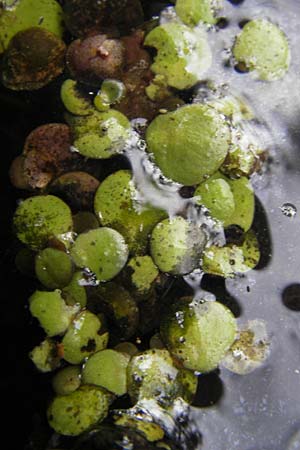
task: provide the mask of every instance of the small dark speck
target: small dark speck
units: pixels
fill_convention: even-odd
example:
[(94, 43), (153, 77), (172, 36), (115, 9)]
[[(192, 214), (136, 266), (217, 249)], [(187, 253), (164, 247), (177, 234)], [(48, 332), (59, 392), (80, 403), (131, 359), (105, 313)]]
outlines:
[(248, 285), (246, 289), (249, 294), (250, 291), (250, 285), (249, 287)]

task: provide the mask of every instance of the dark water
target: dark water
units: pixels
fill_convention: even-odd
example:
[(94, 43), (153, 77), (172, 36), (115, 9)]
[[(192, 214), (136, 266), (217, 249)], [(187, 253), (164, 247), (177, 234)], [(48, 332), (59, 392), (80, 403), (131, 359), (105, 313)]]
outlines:
[[(257, 199), (257, 213), (255, 224), (261, 238), (263, 256), (258, 269), (233, 280), (203, 280), (202, 287), (222, 296), (236, 314), (240, 323), (253, 319), (265, 320), (271, 339), (271, 356), (263, 366), (247, 376), (235, 375), (224, 369), (202, 377), (199, 384), (199, 391), (187, 427), (191, 433), (200, 432), (203, 439), (196, 441), (191, 440), (187, 448), (209, 450), (300, 450), (300, 196), (300, 40), (299, 36), (300, 2), (289, 0), (260, 1), (254, 0), (225, 2), (224, 17), (228, 26), (217, 32), (210, 31), (214, 54), (218, 55), (208, 76), (217, 83), (227, 83), (234, 94), (244, 96), (253, 108), (259, 120), (264, 123), (261, 137), (269, 148), (272, 160), (264, 174), (253, 178)], [(35, 126), (52, 121), (62, 121), (62, 108), (54, 98), (59, 81), (36, 94), (15, 94), (0, 88), (0, 106), (2, 114), (0, 121), (1, 147), (1, 232), (0, 236), (2, 268), (0, 329), (2, 333), (1, 397), (6, 418), (4, 433), (9, 439), (6, 449), (23, 448), (30, 433), (35, 429), (41, 430), (42, 426), (37, 411), (45, 411), (48, 395), (48, 376), (36, 374), (27, 356), (29, 350), (40, 341), (41, 334), (32, 322), (26, 309), (26, 300), (32, 289), (32, 282), (16, 273), (13, 263), (14, 240), (10, 230), (11, 219), (19, 194), (10, 187), (7, 174), (11, 160), (21, 151), (25, 137)], [(249, 75), (242, 75), (225, 66), (228, 54), (224, 49), (230, 48), (242, 21), (263, 16), (279, 23), (289, 37), (292, 54), (291, 68), (284, 80), (268, 84), (253, 80)], [(285, 214), (287, 202), (298, 210), (295, 215)], [(157, 12), (157, 2), (146, 2), (150, 13)]]

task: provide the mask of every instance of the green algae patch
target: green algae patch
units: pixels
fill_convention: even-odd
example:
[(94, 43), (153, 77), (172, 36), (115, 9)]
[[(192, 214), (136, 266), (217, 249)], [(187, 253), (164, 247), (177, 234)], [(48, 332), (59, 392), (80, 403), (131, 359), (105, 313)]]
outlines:
[(161, 328), (161, 335), (164, 342), (172, 355), (180, 360), (187, 369), (203, 372), (208, 372), (215, 369), (235, 340), (237, 329), (236, 321), (230, 310), (225, 306), (218, 302), (207, 302), (190, 298), (182, 298), (174, 303), (166, 314), (162, 321)]
[(240, 34), (236, 39), (233, 49), (233, 54), (238, 64), (242, 66), (246, 70), (255, 72), (259, 79), (269, 81), (274, 81), (282, 78), (288, 70), (290, 63), (290, 55), (289, 44), (286, 36), (282, 30), (276, 25), (264, 19), (257, 19), (247, 23)]
[(144, 45), (157, 48), (157, 54), (151, 67), (151, 69), (155, 74), (164, 76), (168, 85), (178, 89), (186, 89), (191, 87), (201, 80), (205, 72), (210, 68), (212, 60), (211, 52), (204, 31), (198, 28), (192, 29), (183, 24), (170, 22), (159, 26), (153, 29), (145, 38)]

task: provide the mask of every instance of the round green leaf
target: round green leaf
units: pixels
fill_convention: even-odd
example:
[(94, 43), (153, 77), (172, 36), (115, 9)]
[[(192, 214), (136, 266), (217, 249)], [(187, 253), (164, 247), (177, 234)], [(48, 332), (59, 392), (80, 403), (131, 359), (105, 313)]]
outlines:
[(42, 196), (42, 195), (29, 198), (21, 202), (16, 211), (14, 217), (14, 227), (17, 235), (20, 240), (34, 250), (40, 249), (46, 246), (50, 238), (55, 237), (63, 241), (65, 235), (72, 230), (72, 217), (70, 208), (61, 200), (54, 196), (50, 195)]
[(236, 321), (230, 310), (222, 304), (218, 302), (207, 302), (190, 298), (182, 298), (174, 303), (164, 317), (161, 326), (161, 335), (164, 341), (172, 355), (180, 360), (185, 368), (201, 372), (208, 372), (215, 369), (230, 347), (235, 339), (237, 328)]
[(260, 79), (270, 81), (278, 80), (284, 76), (290, 65), (290, 53), (288, 40), (283, 32), (279, 27), (267, 20), (263, 19), (256, 19), (248, 22), (244, 27), (241, 33), (237, 38), (233, 48), (233, 54), (237, 62), (244, 65), (247, 70), (254, 71)]
[(191, 223), (181, 217), (176, 217), (173, 219), (167, 219), (157, 224), (153, 231), (151, 236), (150, 247), (152, 257), (155, 263), (162, 272), (172, 273), (176, 275), (189, 273), (199, 266), (202, 254), (206, 241), (206, 237), (200, 226)]
[(129, 136), (130, 123), (124, 115), (118, 111), (112, 110), (101, 112), (94, 110), (89, 116), (72, 116), (68, 115), (67, 119), (71, 127), (74, 137), (74, 141), (73, 145), (80, 154), (87, 157), (97, 159), (107, 159), (114, 155), (119, 153), (123, 150), (125, 143)]
[(214, 109), (206, 105), (195, 104), (182, 107), (173, 112), (157, 116), (151, 123), (147, 129), (146, 138), (149, 152), (153, 154), (155, 161), (165, 176), (184, 185), (193, 185), (201, 182), (209, 176), (216, 172), (225, 159), (229, 148), (230, 136), (229, 128), (223, 116)]
[(90, 103), (87, 98), (83, 97), (78, 90), (76, 81), (68, 79), (62, 83), (60, 93), (61, 99), (65, 107), (70, 113), (81, 116), (86, 116), (92, 113), (91, 101)]
[(67, 395), (73, 392), (78, 389), (81, 383), (81, 366), (67, 366), (57, 372), (54, 376), (52, 380), (52, 386), (55, 393), (59, 395)]
[(176, 4), (175, 9), (177, 14), (182, 21), (186, 24), (190, 26), (195, 26), (201, 21), (210, 24), (216, 24), (215, 11), (215, 5), (218, 3), (214, 0), (176, 0)]
[(119, 273), (126, 263), (128, 256), (128, 249), (123, 237), (114, 229), (104, 227), (88, 231), (78, 236), (70, 251), (72, 258), (77, 266), (83, 268), (87, 268), (96, 274), (97, 279), (100, 281), (106, 281), (112, 279)]
[(69, 255), (62, 251), (52, 248), (47, 248), (42, 250), (36, 255), (35, 264), (35, 269), (36, 275), (39, 280), (43, 285), (49, 289), (53, 289), (60, 288), (67, 286), (71, 280), (73, 271), (73, 267), (71, 259)]
[(127, 391), (127, 368), (130, 357), (127, 355), (111, 349), (107, 349), (96, 353), (89, 358), (84, 365), (82, 376), (83, 383), (87, 384), (91, 384), (102, 387), (117, 395), (124, 395)]
[(165, 212), (148, 205), (140, 205), (136, 202), (137, 192), (133, 182), (131, 172), (126, 170), (120, 170), (106, 178), (101, 184), (96, 193), (94, 202), (95, 212), (102, 225), (111, 227), (119, 231), (124, 237), (130, 249), (133, 253), (141, 253), (145, 251), (149, 234), (152, 230), (155, 224), (165, 217)]
[(206, 181), (199, 185), (194, 194), (195, 196), (199, 196), (197, 203), (203, 205), (208, 208), (213, 218), (219, 220), (223, 223), (225, 227), (228, 225), (227, 220), (233, 215), (235, 208), (235, 204), (233, 194), (229, 184), (223, 179), (219, 178), (220, 179), (210, 179)]
[(109, 401), (109, 397), (107, 393), (99, 387), (93, 386), (83, 386), (68, 395), (60, 395), (54, 398), (47, 411), (48, 420), (51, 427), (59, 434), (70, 436), (77, 436), (95, 424), (100, 422), (108, 415)]
[(87, 301), (87, 296), (85, 288), (83, 284), (85, 280), (81, 271), (74, 272), (74, 274), (69, 284), (64, 287), (62, 291), (62, 295), (65, 300), (65, 302), (69, 305), (79, 304), (83, 309), (86, 305)]

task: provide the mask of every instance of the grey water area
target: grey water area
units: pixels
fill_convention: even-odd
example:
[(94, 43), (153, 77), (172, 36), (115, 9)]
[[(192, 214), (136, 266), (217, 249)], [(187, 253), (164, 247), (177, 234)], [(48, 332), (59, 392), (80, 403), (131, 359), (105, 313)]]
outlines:
[[(291, 0), (260, 1), (256, 0), (246, 0), (242, 2), (226, 2), (222, 14), (229, 25), (224, 29), (210, 29), (208, 33), (213, 55), (213, 65), (205, 77), (229, 93), (245, 100), (253, 110), (258, 123), (256, 130), (260, 140), (269, 152), (270, 160), (262, 174), (253, 176), (252, 180), (257, 200), (258, 209), (263, 212), (264, 220), (258, 223), (258, 234), (268, 234), (268, 244), (264, 250), (263, 262), (254, 270), (225, 282), (227, 292), (238, 304), (240, 311), (238, 322), (241, 326), (249, 320), (259, 319), (265, 322), (271, 343), (270, 355), (263, 365), (248, 375), (237, 375), (222, 367), (216, 377), (221, 388), (221, 393), (213, 405), (199, 408), (192, 406), (190, 416), (191, 432), (201, 434), (200, 442), (187, 445), (182, 448), (212, 450), (300, 450), (300, 226), (300, 39), (299, 35), (300, 17), (300, 2)], [(271, 82), (263, 82), (256, 79), (255, 74), (241, 74), (234, 70), (230, 51), (236, 35), (241, 31), (241, 23), (255, 18), (266, 18), (279, 25), (287, 35), (291, 51), (291, 61), (290, 70), (282, 80)], [(170, 187), (165, 196), (168, 205), (173, 204), (174, 213), (180, 209), (177, 190)], [(138, 183), (138, 170), (132, 165)]]
[[(217, 83), (226, 83), (237, 94), (245, 98), (253, 108), (259, 120), (263, 121), (268, 131), (266, 141), (273, 160), (265, 174), (253, 178), (255, 193), (265, 212), (271, 242), (270, 257), (264, 267), (232, 280), (226, 280), (226, 289), (239, 303), (241, 310), (239, 324), (255, 318), (266, 321), (271, 343), (271, 353), (264, 365), (248, 375), (236, 375), (222, 368), (219, 375), (223, 386), (223, 395), (214, 406), (193, 410), (192, 415), (202, 435), (202, 445), (198, 446), (204, 450), (300, 450), (300, 241), (300, 203), (300, 40), (299, 36), (300, 14), (300, 2), (289, 0), (266, 1), (246, 0), (237, 8), (227, 2), (223, 14), (229, 21), (229, 27), (216, 33), (213, 55), (218, 55), (208, 76)], [(239, 30), (238, 23), (242, 21), (262, 17), (266, 18), (280, 25), (287, 35), (291, 50), (291, 64), (289, 72), (282, 80), (270, 83), (255, 80), (250, 74), (238, 74), (231, 67), (224, 69), (227, 52)]]

